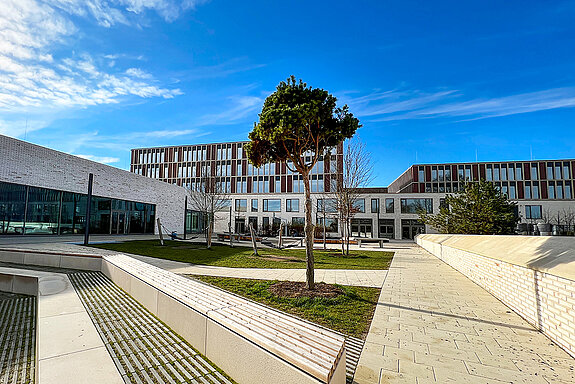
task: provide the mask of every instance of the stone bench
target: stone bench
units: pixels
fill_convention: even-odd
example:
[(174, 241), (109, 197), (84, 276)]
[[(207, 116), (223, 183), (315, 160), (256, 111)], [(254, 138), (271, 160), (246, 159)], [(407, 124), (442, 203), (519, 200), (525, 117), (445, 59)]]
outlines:
[(355, 238), (355, 240), (360, 248), (362, 247), (362, 243), (379, 243), (379, 247), (382, 248), (383, 248), (383, 244), (389, 242), (389, 239), (385, 238)]
[(102, 272), (164, 322), (239, 383), (345, 383), (345, 339), (343, 335), (317, 325), (283, 313), (198, 281), (192, 280), (150, 265), (125, 255), (118, 255), (102, 257)]

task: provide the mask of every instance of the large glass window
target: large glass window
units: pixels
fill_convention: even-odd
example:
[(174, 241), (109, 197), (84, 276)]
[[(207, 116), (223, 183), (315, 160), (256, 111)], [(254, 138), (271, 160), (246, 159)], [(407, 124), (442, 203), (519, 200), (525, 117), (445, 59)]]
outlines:
[(418, 172), (418, 181), (421, 182), (425, 182), (425, 174), (424, 167), (419, 167)]
[(387, 198), (385, 199), (386, 209), (386, 213), (394, 213), (394, 199), (392, 198)]
[(568, 162), (564, 162), (563, 165), (563, 179), (569, 179), (571, 178), (571, 174), (569, 164)]
[(279, 199), (263, 199), (263, 212), (281, 212), (281, 200)]
[(379, 199), (371, 199), (371, 212), (374, 213), (379, 213)]
[(541, 219), (542, 217), (542, 210), (540, 205), (527, 205), (525, 206), (525, 210), (526, 218), (529, 219)]
[(251, 199), (251, 212), (258, 212), (258, 200), (256, 199)]
[(26, 197), (26, 186), (6, 183), (0, 183), (0, 234), (21, 234), (23, 230), (24, 224), (25, 205)]
[(318, 225), (322, 227), (325, 225), (327, 233), (328, 232), (338, 232), (338, 223), (337, 218), (333, 218), (327, 217), (325, 219), (325, 223), (324, 225), (324, 217), (319, 216), (321, 217), (318, 217)]
[(401, 199), (401, 213), (411, 213), (416, 214), (422, 211), (429, 213), (433, 213), (433, 208), (432, 199), (424, 198), (412, 198), (410, 199)]
[(235, 199), (235, 211), (238, 212), (246, 212), (247, 210), (247, 199)]
[(360, 213), (364, 213), (365, 211), (365, 199), (357, 199), (353, 202), (353, 206), (356, 211)]
[(326, 213), (333, 213), (337, 212), (337, 200), (333, 198), (330, 198), (326, 199), (318, 199), (317, 202), (317, 211), (320, 212), (324, 212), (324, 208)]
[(286, 211), (289, 212), (299, 212), (299, 199), (287, 199), (286, 202)]
[(538, 180), (538, 169), (536, 164), (532, 164), (531, 167), (531, 180)]

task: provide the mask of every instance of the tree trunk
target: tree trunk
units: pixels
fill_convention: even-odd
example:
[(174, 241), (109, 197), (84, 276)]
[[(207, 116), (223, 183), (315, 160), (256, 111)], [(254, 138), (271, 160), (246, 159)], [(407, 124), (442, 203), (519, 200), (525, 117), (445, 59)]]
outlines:
[(341, 238), (341, 248), (342, 256), (345, 256), (345, 247), (346, 225), (344, 221), (342, 220), (340, 220), (341, 230), (342, 235)]
[(306, 259), (307, 263), (306, 270), (306, 277), (307, 289), (312, 290), (314, 289), (314, 260), (313, 255), (314, 229), (312, 221), (312, 205), (310, 188), (309, 177), (309, 173), (302, 173), (305, 193), (305, 228), (304, 226), (306, 249)]
[(351, 225), (349, 221), (347, 224), (347, 237), (346, 244), (347, 248), (346, 251), (346, 255), (349, 256), (349, 247), (350, 239), (351, 229)]
[(214, 226), (214, 221), (212, 216), (210, 214), (209, 221), (208, 232), (206, 240), (207, 242), (207, 249), (211, 249), (212, 241), (212, 237)]
[(326, 221), (325, 208), (324, 206), (323, 223), (323, 249), (326, 250)]

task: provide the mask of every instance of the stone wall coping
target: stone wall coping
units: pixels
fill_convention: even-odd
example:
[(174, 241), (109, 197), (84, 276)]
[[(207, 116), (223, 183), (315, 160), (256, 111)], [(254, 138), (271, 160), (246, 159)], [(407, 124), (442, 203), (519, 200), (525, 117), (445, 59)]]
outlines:
[(418, 239), (487, 257), (489, 258), (543, 272), (567, 279), (575, 281), (575, 237), (543, 236), (503, 235), (472, 235), (450, 234), (418, 234)]

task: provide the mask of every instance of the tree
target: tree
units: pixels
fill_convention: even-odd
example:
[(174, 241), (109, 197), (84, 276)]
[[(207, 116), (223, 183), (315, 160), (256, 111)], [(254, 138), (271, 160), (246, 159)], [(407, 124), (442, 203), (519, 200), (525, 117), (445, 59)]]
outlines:
[(190, 197), (190, 204), (193, 209), (201, 212), (207, 221), (206, 229), (206, 245), (209, 250), (212, 244), (212, 238), (214, 230), (214, 225), (218, 212), (222, 211), (230, 206), (231, 201), (228, 192), (225, 187), (224, 182), (213, 176), (208, 163), (200, 168), (200, 182), (187, 190)]
[(351, 221), (355, 215), (359, 211), (357, 204), (361, 194), (361, 188), (369, 184), (373, 179), (373, 166), (370, 153), (366, 151), (365, 144), (358, 138), (353, 138), (347, 142), (344, 149), (343, 162), (343, 170), (341, 179), (332, 187), (334, 191), (336, 208), (338, 213), (342, 235), (342, 255), (349, 255), (349, 244), (351, 232)]
[(336, 107), (336, 98), (323, 89), (309, 87), (306, 83), (292, 76), (285, 81), (280, 82), (275, 92), (266, 98), (258, 122), (254, 124), (254, 128), (249, 135), (250, 142), (245, 146), (249, 161), (255, 166), (277, 161), (290, 161), (294, 169), (289, 169), (301, 175), (305, 192), (305, 237), (307, 266), (306, 271), (307, 289), (314, 289), (314, 267), (313, 252), (314, 232), (312, 220), (312, 206), (309, 176), (311, 170), (319, 160), (333, 147), (345, 139), (351, 137), (360, 126), (359, 120), (350, 113), (347, 105)]
[(465, 184), (462, 190), (453, 195), (448, 194), (445, 199), (445, 203), (441, 205), (438, 214), (429, 214), (421, 210), (419, 214), (421, 220), (442, 233), (465, 234), (513, 234), (519, 218), (516, 214), (517, 203), (508, 201), (507, 196), (500, 191), (494, 184), (483, 180), (478, 182), (470, 182)]

